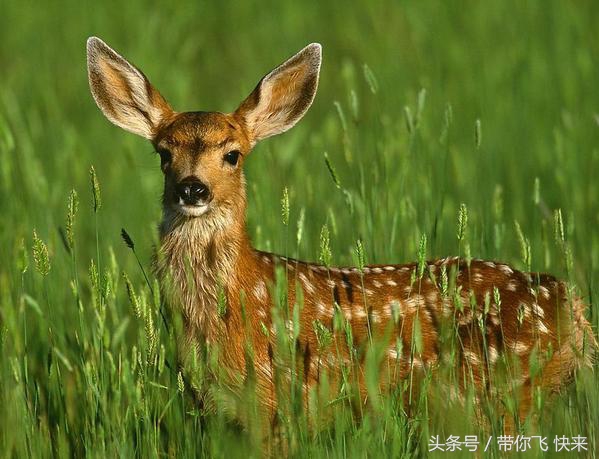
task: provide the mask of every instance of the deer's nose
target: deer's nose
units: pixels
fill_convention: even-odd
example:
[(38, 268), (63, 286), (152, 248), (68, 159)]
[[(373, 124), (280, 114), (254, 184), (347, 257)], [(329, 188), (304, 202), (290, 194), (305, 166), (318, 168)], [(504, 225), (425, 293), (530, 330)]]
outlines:
[(210, 197), (210, 192), (208, 186), (197, 180), (192, 180), (190, 181), (183, 181), (176, 186), (176, 191), (178, 196), (183, 203), (187, 205), (195, 205), (203, 201), (204, 203), (208, 201)]

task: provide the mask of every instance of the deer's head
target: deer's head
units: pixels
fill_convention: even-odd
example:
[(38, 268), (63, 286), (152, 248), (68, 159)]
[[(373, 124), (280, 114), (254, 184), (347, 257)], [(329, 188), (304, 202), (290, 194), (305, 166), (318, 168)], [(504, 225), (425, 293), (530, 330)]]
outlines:
[(110, 121), (120, 127), (150, 140), (160, 157), (162, 170), (165, 178), (163, 200), (165, 213), (177, 214), (186, 218), (203, 217), (241, 212), (245, 202), (243, 164), (246, 157), (258, 141), (287, 130), (300, 120), (313, 101), (317, 88), (321, 58), (321, 45), (311, 44), (263, 77), (250, 95), (231, 113), (209, 112), (175, 112), (144, 74), (98, 38), (92, 36), (87, 43), (87, 59), (90, 88), (97, 105)]

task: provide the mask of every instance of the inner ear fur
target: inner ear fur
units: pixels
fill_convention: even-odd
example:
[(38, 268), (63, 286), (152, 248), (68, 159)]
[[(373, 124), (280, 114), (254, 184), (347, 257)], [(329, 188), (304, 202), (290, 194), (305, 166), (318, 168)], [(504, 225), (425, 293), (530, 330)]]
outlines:
[(98, 107), (111, 122), (124, 129), (148, 139), (153, 139), (161, 122), (173, 114), (173, 110), (162, 96), (151, 84), (144, 74), (98, 38), (92, 37), (87, 40), (87, 62), (89, 82), (92, 95)]
[(251, 94), (246, 98), (233, 115), (244, 125), (253, 144), (260, 140), (286, 131), (295, 125), (303, 116), (313, 102), (317, 90), (321, 61), (321, 44), (312, 43), (262, 78)]

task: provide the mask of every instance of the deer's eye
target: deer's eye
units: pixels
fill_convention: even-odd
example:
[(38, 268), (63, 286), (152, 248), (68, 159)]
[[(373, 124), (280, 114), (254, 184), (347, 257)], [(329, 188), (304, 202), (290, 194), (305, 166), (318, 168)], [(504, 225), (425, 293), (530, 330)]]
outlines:
[(169, 164), (172, 160), (172, 153), (168, 150), (161, 148), (156, 150), (159, 155), (161, 160), (161, 167), (163, 168)]
[(227, 153), (223, 156), (223, 160), (230, 164), (231, 165), (235, 166), (237, 163), (239, 159), (240, 153), (238, 150), (234, 150)]

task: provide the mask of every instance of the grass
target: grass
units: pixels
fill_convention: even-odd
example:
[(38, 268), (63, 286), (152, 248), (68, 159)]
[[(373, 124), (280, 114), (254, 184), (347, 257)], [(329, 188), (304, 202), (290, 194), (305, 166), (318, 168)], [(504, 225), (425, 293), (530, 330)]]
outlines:
[[(588, 316), (595, 330), (599, 325), (596, 303), (599, 273), (599, 90), (599, 5), (594, 2), (537, 1), (473, 2), (360, 1), (348, 6), (334, 1), (309, 4), (284, 1), (203, 3), (80, 2), (42, 5), (3, 1), (5, 24), (0, 33), (0, 316), (0, 454), (4, 457), (27, 456), (258, 457), (262, 448), (254, 429), (240, 429), (220, 411), (206, 414), (194, 404), (188, 388), (174, 366), (174, 339), (163, 326), (150, 265), (160, 214), (161, 173), (149, 144), (108, 124), (94, 105), (86, 83), (85, 38), (97, 34), (141, 67), (172, 104), (180, 110), (233, 110), (264, 73), (310, 41), (323, 43), (324, 57), (319, 94), (307, 117), (291, 132), (258, 145), (247, 164), (249, 232), (256, 247), (311, 260), (322, 254), (321, 233), (328, 232), (327, 255), (333, 264), (386, 263), (457, 254), (506, 261), (521, 269), (548, 271), (568, 279), (590, 305)], [(406, 417), (391, 394), (358, 424), (342, 409), (335, 409), (332, 422), (316, 435), (307, 430), (300, 411), (289, 423), (289, 451), (299, 457), (427, 456), (429, 436), (476, 435), (484, 443), (487, 434), (476, 425), (472, 407), (434, 409), (435, 399), (422, 399), (417, 411)], [(549, 402), (540, 396), (534, 406), (539, 422), (525, 426), (527, 434), (548, 436), (549, 454), (559, 456), (551, 440), (557, 435), (588, 437), (588, 458), (598, 455), (599, 393), (597, 374), (583, 372), (565, 394)], [(124, 227), (135, 245), (135, 254), (120, 239)], [(545, 457), (535, 445), (521, 457)], [(95, 199), (89, 171), (93, 165), (96, 179)]]

